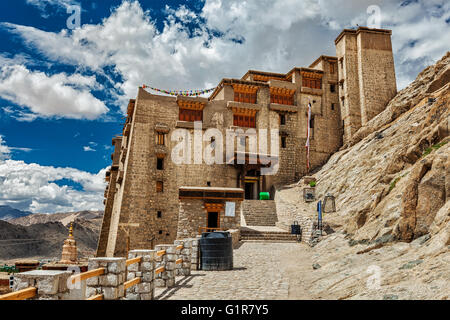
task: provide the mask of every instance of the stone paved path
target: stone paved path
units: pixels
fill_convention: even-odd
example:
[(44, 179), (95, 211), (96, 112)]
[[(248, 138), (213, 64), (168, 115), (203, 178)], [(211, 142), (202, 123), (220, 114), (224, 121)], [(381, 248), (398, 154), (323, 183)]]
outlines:
[(280, 261), (281, 256), (281, 252), (294, 249), (300, 245), (296, 243), (273, 243), (251, 242), (243, 242), (239, 248), (234, 250), (234, 270), (226, 271), (193, 271), (190, 277), (177, 277), (176, 286), (170, 289), (160, 288), (156, 288), (155, 293), (155, 298), (161, 300), (169, 299), (218, 300), (227, 299), (229, 300), (240, 299), (248, 300), (253, 299), (269, 299), (273, 300), (282, 299), (288, 299), (289, 283), (287, 277), (283, 276), (283, 267)]

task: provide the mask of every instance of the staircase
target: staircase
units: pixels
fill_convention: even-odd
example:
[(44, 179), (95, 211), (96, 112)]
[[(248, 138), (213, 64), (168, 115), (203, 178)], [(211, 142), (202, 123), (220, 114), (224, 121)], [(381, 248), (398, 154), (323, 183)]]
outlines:
[(241, 227), (240, 234), (241, 232), (241, 241), (254, 241), (277, 242), (297, 242), (297, 236), (276, 227), (246, 226), (248, 227)]
[(246, 224), (249, 226), (274, 226), (278, 220), (276, 212), (276, 208), (275, 201), (271, 200), (244, 200), (242, 206), (243, 214), (245, 218)]

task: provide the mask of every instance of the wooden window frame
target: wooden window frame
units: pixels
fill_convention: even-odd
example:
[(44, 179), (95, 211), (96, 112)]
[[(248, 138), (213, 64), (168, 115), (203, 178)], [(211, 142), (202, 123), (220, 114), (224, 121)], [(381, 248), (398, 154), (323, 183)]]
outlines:
[(163, 193), (164, 191), (164, 185), (163, 181), (156, 181), (156, 192), (159, 193)]
[(314, 89), (322, 89), (322, 80), (320, 79), (315, 79), (304, 77), (302, 79), (302, 86)]
[(257, 93), (247, 93), (236, 91), (234, 91), (234, 101), (237, 102), (245, 103), (256, 104), (257, 97)]
[(252, 116), (251, 115), (247, 115), (233, 114), (233, 124), (234, 126), (252, 128), (256, 128), (256, 115)]
[(198, 110), (182, 108), (179, 108), (179, 121), (195, 122), (196, 121), (203, 121), (203, 110)]
[(162, 132), (157, 132), (156, 139), (156, 144), (159, 145), (163, 145), (164, 147), (165, 143), (165, 134)]
[(331, 74), (335, 74), (336, 72), (336, 63), (332, 62), (330, 62), (330, 72)]

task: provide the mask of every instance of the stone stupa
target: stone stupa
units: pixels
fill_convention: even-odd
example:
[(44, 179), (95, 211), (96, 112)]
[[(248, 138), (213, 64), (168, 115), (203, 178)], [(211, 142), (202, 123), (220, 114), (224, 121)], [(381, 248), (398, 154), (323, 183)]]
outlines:
[(69, 232), (69, 236), (64, 242), (63, 246), (61, 259), (58, 264), (77, 264), (78, 259), (77, 258), (77, 247), (76, 242), (73, 236), (73, 222), (70, 223)]

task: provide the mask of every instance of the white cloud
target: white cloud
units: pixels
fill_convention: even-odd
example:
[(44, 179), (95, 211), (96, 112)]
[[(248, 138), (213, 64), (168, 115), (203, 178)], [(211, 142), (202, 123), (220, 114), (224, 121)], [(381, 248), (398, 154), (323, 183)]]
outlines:
[(9, 159), (11, 151), (9, 147), (6, 145), (2, 135), (0, 135), (0, 161), (7, 159)]
[[(375, 0), (338, 0), (334, 1), (316, 0), (247, 0), (206, 0), (200, 12), (196, 13), (183, 5), (177, 8), (165, 7), (166, 17), (163, 30), (158, 31), (149, 12), (145, 12), (137, 1), (125, 1), (112, 11), (111, 15), (95, 26), (86, 24), (70, 33), (64, 30), (58, 33), (46, 32), (35, 28), (9, 24), (3, 24), (47, 57), (55, 61), (88, 68), (101, 73), (104, 66), (113, 66), (116, 73), (122, 76), (123, 82), (115, 83), (116, 97), (120, 102), (136, 96), (138, 86), (145, 84), (166, 89), (195, 89), (215, 86), (223, 77), (240, 77), (249, 69), (258, 69), (277, 72), (286, 72), (295, 66), (307, 66), (321, 54), (335, 55), (334, 40), (342, 29), (358, 25), (367, 25), (367, 8), (372, 5), (380, 5), (382, 17), (381, 27), (393, 29), (393, 42), (399, 88), (403, 87), (415, 77), (423, 68), (439, 59), (449, 49), (446, 40), (450, 38), (448, 19), (450, 12), (448, 1), (442, 0), (403, 2)], [(409, 46), (412, 40), (416, 42), (414, 47)]]
[(96, 150), (89, 146), (84, 146), (83, 149), (85, 152), (95, 152)]
[(67, 9), (69, 6), (74, 5), (79, 5), (79, 1), (69, 0), (26, 0), (26, 4), (32, 5), (38, 8), (41, 12), (41, 16), (45, 18), (47, 18), (50, 16), (49, 12), (50, 12), (56, 8), (56, 10)]
[[(13, 206), (13, 207), (34, 212), (49, 213), (65, 211), (94, 210), (103, 210), (103, 192), (105, 187), (104, 178), (107, 168), (100, 170), (97, 174), (93, 174), (75, 169), (71, 168), (57, 168), (49, 166), (41, 166), (37, 164), (28, 164), (22, 161), (8, 160), (0, 161), (0, 204)], [(66, 185), (60, 186), (54, 182), (62, 179), (68, 179), (80, 184), (83, 190), (78, 190)]]
[(67, 75), (63, 73), (56, 74), (49, 76), (42, 72), (28, 70), (24, 65), (15, 65), (11, 66), (3, 66), (0, 70), (0, 97), (27, 108), (31, 111), (23, 113), (22, 121), (33, 120), (36, 116), (47, 117), (60, 117), (78, 119), (94, 119), (109, 111), (103, 102), (94, 97), (90, 92), (91, 88), (96, 89), (100, 88), (96, 81), (94, 76), (89, 77), (78, 75)]
[[(34, 163), (28, 164), (23, 161), (12, 160), (10, 159), (11, 150), (21, 149), (27, 152), (27, 148), (8, 147), (2, 135), (0, 135), (0, 205), (9, 205), (16, 208), (33, 212), (50, 213), (68, 211), (93, 210), (103, 210), (103, 193), (106, 186), (104, 179), (106, 171), (109, 167), (101, 170), (95, 174), (72, 168), (57, 168), (50, 166), (44, 166)], [(56, 182), (63, 179), (70, 180), (81, 185), (81, 190), (77, 190), (67, 185), (60, 186)]]

